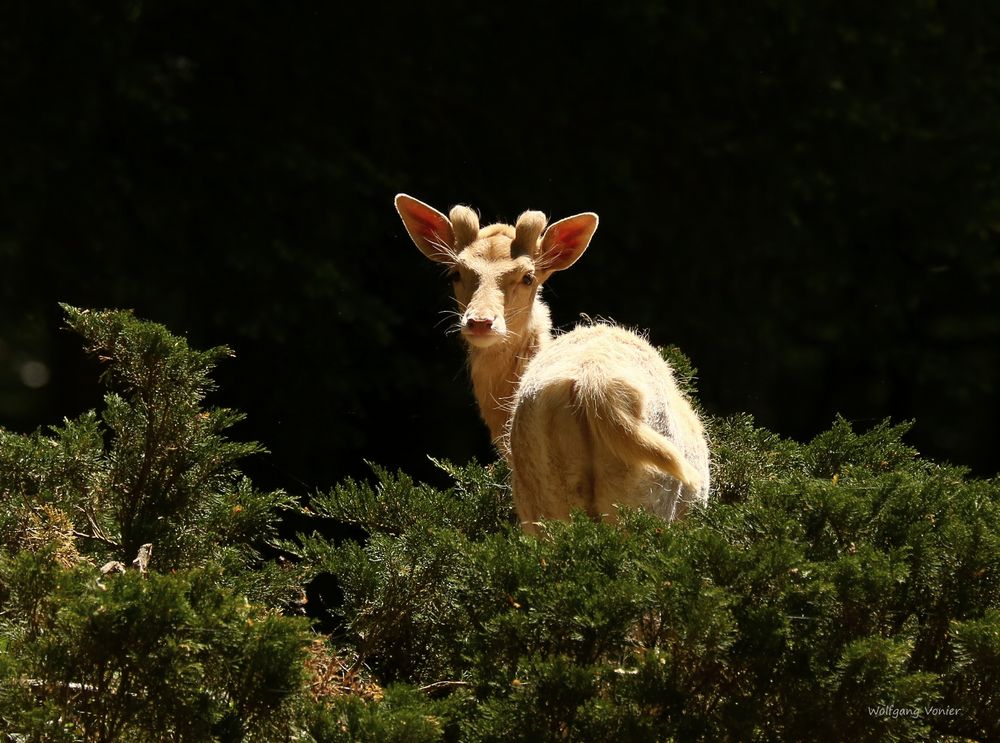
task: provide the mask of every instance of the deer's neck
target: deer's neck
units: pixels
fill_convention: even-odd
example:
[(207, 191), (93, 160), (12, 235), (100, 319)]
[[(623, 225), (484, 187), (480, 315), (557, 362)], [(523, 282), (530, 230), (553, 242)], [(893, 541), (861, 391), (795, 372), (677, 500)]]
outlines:
[(475, 396), (482, 416), (489, 429), (493, 442), (499, 445), (505, 433), (512, 412), (511, 405), (523, 372), (528, 363), (551, 336), (551, 321), (548, 309), (539, 297), (535, 299), (531, 314), (523, 331), (518, 334), (511, 333), (505, 341), (486, 348), (469, 347), (469, 362)]

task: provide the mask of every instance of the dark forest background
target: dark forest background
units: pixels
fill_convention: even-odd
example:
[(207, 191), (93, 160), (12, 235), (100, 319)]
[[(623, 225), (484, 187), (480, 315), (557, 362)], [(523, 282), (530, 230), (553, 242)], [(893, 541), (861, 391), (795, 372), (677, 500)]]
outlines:
[(998, 470), (996, 424), (1000, 414), (1000, 4), (915, 2), (579, 3), (570, 14), (539, 4), (249, 2), (8, 0), (0, 15), (0, 425), (19, 431), (50, 424), (99, 404), (98, 367), (83, 354), (56, 304), (129, 308), (186, 336), (197, 347), (231, 344), (238, 357), (222, 365), (213, 402), (248, 412), (236, 435), (261, 441), (273, 453), (250, 464), (259, 482), (304, 493), (365, 472), (364, 458), (433, 478), (427, 454), (461, 460), (494, 456), (470, 394), (460, 342), (445, 335), (440, 310), (450, 307), (448, 281), (413, 248), (392, 206), (400, 190), (445, 210), (458, 201), (479, 209), (485, 224), (537, 208), (556, 218), (592, 209), (602, 224), (585, 258), (546, 289), (557, 325), (569, 328), (581, 312), (648, 329), (654, 343), (679, 345), (699, 369), (700, 398), (710, 413), (752, 412), (761, 424), (790, 437), (811, 438), (840, 413), (864, 427), (887, 416), (917, 420), (909, 441), (925, 454), (993, 474)]

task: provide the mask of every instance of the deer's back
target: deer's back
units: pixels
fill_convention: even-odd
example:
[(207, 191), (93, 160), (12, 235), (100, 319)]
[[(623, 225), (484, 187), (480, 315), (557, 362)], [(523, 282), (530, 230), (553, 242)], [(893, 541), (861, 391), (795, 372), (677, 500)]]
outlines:
[(539, 390), (554, 383), (569, 381), (594, 387), (594, 394), (599, 394), (610, 380), (623, 380), (643, 395), (643, 420), (660, 433), (675, 438), (691, 433), (703, 439), (703, 426), (676, 383), (672, 369), (649, 343), (637, 334), (624, 328), (606, 324), (595, 324), (580, 327), (554, 338), (542, 347), (524, 370), (516, 398), (537, 394)]
[[(618, 395), (623, 387), (635, 391), (630, 400), (639, 400), (639, 415), (644, 423), (676, 444), (687, 460), (700, 474), (704, 484), (698, 492), (688, 492), (672, 477), (632, 463), (619, 461), (597, 448), (584, 430), (569, 451), (579, 451), (580, 465), (593, 469), (592, 480), (599, 481), (604, 473), (613, 471), (613, 480), (622, 484), (621, 497), (614, 501), (647, 507), (667, 519), (682, 514), (687, 502), (706, 500), (709, 475), (709, 453), (702, 424), (686, 398), (677, 386), (672, 369), (649, 343), (634, 332), (613, 325), (595, 324), (578, 328), (550, 340), (527, 365), (515, 395), (514, 416), (522, 415), (516, 425), (540, 430), (520, 436), (522, 441), (551, 441), (555, 437), (576, 437), (568, 428), (583, 424), (581, 416), (567, 416), (566, 411), (546, 410), (546, 406), (567, 405), (572, 409), (581, 400)], [(549, 467), (550, 471), (564, 470), (575, 464), (571, 453), (563, 457), (559, 467)], [(521, 462), (533, 460), (534, 452), (519, 452)], [(609, 504), (601, 502), (599, 506), (606, 514)], [(618, 404), (613, 398), (607, 404)]]

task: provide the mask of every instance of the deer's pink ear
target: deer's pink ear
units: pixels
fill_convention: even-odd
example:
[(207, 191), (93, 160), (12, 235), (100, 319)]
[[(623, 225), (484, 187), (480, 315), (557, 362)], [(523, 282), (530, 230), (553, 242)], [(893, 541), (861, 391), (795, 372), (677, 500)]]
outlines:
[(434, 261), (447, 263), (453, 261), (455, 256), (455, 239), (451, 222), (445, 215), (426, 204), (405, 194), (398, 194), (395, 198), (395, 205), (407, 231), (413, 241), (425, 256)]
[(541, 270), (555, 271), (564, 270), (574, 264), (587, 248), (598, 226), (598, 215), (588, 212), (560, 220), (549, 226), (542, 237), (541, 248), (536, 264)]

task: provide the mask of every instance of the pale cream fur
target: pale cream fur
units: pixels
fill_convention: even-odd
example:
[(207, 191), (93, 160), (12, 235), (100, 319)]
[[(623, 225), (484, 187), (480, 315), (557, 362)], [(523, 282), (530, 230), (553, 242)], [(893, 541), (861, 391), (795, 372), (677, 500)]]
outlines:
[(580, 327), (553, 338), (548, 310), (540, 296), (541, 285), (555, 272), (571, 266), (585, 250), (597, 226), (597, 215), (588, 212), (546, 226), (541, 212), (524, 212), (513, 227), (499, 223), (480, 229), (477, 215), (465, 206), (454, 207), (449, 218), (414, 198), (400, 193), (395, 204), (412, 239), (426, 256), (449, 267), (459, 308), (459, 328), (468, 345), (470, 369), (476, 401), (495, 443), (512, 468), (514, 504), (525, 530), (534, 531), (540, 518), (566, 519), (576, 507), (599, 519), (615, 520), (615, 503), (643, 507), (668, 520), (683, 516), (691, 504), (706, 501), (709, 487), (709, 454), (702, 423), (674, 381), (672, 370), (646, 340), (624, 328), (601, 324)]

